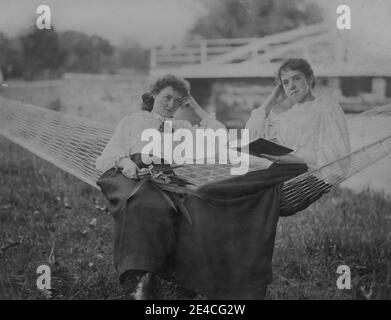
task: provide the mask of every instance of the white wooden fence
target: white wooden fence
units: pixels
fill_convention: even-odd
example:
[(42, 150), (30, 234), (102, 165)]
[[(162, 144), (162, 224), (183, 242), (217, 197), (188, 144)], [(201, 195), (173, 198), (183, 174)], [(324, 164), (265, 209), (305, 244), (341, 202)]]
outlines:
[(222, 39), (200, 40), (194, 41), (187, 43), (182, 46), (175, 46), (167, 48), (161, 47), (156, 47), (151, 50), (151, 69), (163, 66), (174, 66), (190, 64), (202, 64), (210, 61), (214, 58), (223, 54), (230, 52), (235, 49), (255, 42), (258, 38), (238, 38), (234, 39)]
[(175, 46), (167, 48), (161, 47), (156, 47), (151, 50), (151, 69), (189, 65), (210, 63), (219, 64), (239, 62), (261, 58), (266, 52), (272, 54), (278, 48), (284, 47), (288, 44), (292, 44), (307, 37), (320, 36), (325, 30), (323, 25), (313, 25), (297, 29), (259, 38), (212, 39), (204, 40), (198, 40), (186, 43), (181, 46)]

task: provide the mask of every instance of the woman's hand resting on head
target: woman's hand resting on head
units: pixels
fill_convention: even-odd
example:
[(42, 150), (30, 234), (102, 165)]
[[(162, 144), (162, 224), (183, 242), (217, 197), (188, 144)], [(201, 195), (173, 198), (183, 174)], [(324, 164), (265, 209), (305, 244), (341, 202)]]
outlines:
[(270, 96), (271, 96), (272, 100), (272, 103), (277, 104), (279, 104), (284, 101), (287, 97), (283, 88), (282, 84), (278, 84), (280, 85), (275, 86)]
[(287, 99), (287, 97), (284, 90), (282, 85), (280, 84), (275, 87), (269, 97), (266, 99), (265, 104), (265, 112), (266, 116), (268, 116), (273, 108), (277, 105), (281, 104), (283, 101)]
[(190, 96), (186, 98), (182, 105), (183, 108), (188, 108), (192, 110), (202, 119), (207, 116), (209, 115), (196, 101), (191, 94)]

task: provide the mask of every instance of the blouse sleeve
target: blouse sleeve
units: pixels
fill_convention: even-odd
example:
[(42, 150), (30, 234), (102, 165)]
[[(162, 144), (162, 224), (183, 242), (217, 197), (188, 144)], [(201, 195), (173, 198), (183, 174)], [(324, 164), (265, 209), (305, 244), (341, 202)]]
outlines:
[[(192, 154), (194, 162), (198, 158), (197, 154), (199, 145), (197, 142), (197, 138), (198, 134), (196, 132), (197, 129), (211, 129), (215, 132), (218, 137), (221, 132), (221, 128), (227, 135), (227, 129), (222, 123), (215, 119), (215, 115), (210, 114), (202, 118), (199, 125), (192, 125), (189, 121), (185, 120), (177, 120), (177, 129), (187, 129), (192, 133), (190, 137), (185, 138), (188, 139), (193, 139), (192, 144), (193, 148)], [(208, 143), (204, 147), (204, 152), (202, 156), (202, 160), (207, 155), (211, 157), (217, 155), (220, 150), (220, 143), (215, 143), (215, 149), (207, 149)], [(181, 143), (185, 140), (182, 140), (175, 143)], [(228, 140), (229, 138), (228, 134), (227, 136)], [(182, 137), (183, 139), (186, 137)]]
[(107, 145), (105, 147), (101, 155), (97, 158), (95, 163), (96, 169), (103, 172), (115, 166), (120, 159), (125, 157), (129, 157), (130, 153), (130, 139), (131, 117), (127, 116), (120, 121)]
[(310, 135), (304, 135), (308, 139), (301, 142), (294, 154), (305, 160), (307, 164), (312, 168), (318, 168), (330, 163), (350, 153), (350, 146), (347, 126), (343, 110), (340, 105), (328, 99), (324, 98), (316, 107), (316, 110), (308, 126), (312, 131)]
[(347, 125), (343, 110), (340, 105), (331, 101), (328, 104), (323, 106), (321, 114), (319, 133), (319, 138), (317, 156), (317, 165), (320, 167), (330, 163), (349, 154), (350, 152), (350, 145)]
[(253, 110), (250, 117), (247, 122), (245, 128), (249, 130), (249, 140), (252, 141), (261, 138), (265, 138), (266, 118), (264, 107), (263, 108), (262, 106), (258, 108)]

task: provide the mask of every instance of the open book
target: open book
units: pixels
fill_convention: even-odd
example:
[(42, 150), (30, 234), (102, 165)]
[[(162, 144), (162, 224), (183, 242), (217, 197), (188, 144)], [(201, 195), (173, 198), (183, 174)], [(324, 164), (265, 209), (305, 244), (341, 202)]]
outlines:
[[(285, 155), (289, 153), (293, 152), (293, 150), (289, 148), (273, 142), (272, 141), (261, 138), (258, 139), (253, 141), (249, 143), (248, 147), (249, 149), (249, 154), (253, 155), (254, 156), (258, 156), (261, 154), (266, 154), (274, 156), (278, 156)], [(236, 150), (241, 151), (240, 147)]]

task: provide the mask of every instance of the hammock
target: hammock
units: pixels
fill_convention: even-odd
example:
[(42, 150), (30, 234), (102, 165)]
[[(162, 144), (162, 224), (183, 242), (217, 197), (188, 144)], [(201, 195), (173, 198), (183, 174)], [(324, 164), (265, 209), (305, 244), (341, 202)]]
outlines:
[[(102, 173), (95, 169), (95, 160), (100, 154), (111, 137), (114, 129), (112, 125), (38, 107), (24, 103), (0, 97), (0, 133), (10, 140), (96, 188), (96, 181)], [(347, 119), (352, 153), (321, 168), (308, 172), (288, 181), (283, 184), (280, 208), (284, 214), (290, 214), (304, 209), (336, 185), (391, 153), (391, 104), (376, 108)], [(175, 169), (176, 173), (186, 178), (198, 186), (207, 182), (230, 177), (230, 164), (224, 165), (218, 164), (198, 165), (185, 165)], [(250, 163), (250, 171), (264, 169), (264, 164), (260, 165), (256, 160)]]

